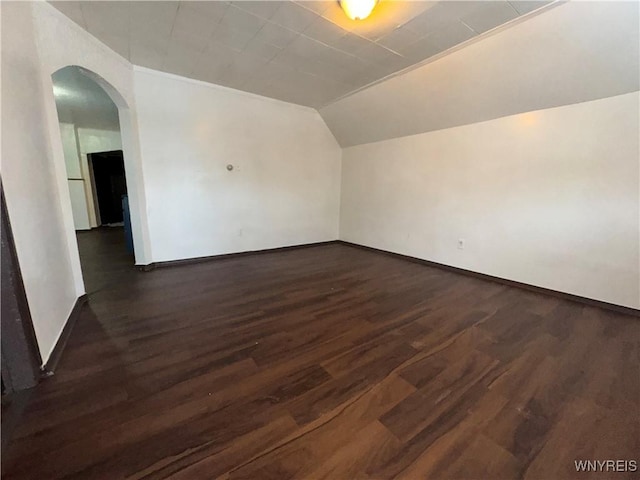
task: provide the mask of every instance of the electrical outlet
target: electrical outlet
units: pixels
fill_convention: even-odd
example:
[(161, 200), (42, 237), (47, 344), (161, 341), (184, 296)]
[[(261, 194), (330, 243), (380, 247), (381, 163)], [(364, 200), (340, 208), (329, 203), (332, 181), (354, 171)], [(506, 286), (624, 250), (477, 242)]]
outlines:
[(463, 250), (465, 247), (465, 240), (463, 239), (458, 239), (457, 247), (458, 249)]

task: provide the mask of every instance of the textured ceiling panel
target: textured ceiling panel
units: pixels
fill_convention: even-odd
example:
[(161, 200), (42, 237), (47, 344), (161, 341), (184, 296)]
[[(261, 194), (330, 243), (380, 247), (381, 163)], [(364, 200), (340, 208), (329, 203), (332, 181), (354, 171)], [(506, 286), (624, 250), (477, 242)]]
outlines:
[(543, 5), (549, 1), (403, 1), (381, 0), (368, 19), (361, 21), (348, 20), (337, 1), (111, 1), (53, 1), (54, 6), (114, 50), (135, 64), (277, 98), (283, 100), (319, 108), (369, 84), (450, 48)]
[[(637, 91), (640, 87), (640, 4), (636, 2), (569, 2), (558, 4), (528, 19), (433, 61), (353, 94), (319, 110), (335, 137), (343, 147), (367, 143), (484, 121), (510, 115), (587, 101)], [(467, 18), (479, 29), (487, 25), (487, 16), (469, 13)], [(453, 30), (447, 30), (442, 42), (451, 41)]]
[(106, 92), (94, 81), (82, 73), (80, 67), (70, 66), (55, 72), (52, 76), (57, 111), (59, 120), (64, 123), (72, 123), (81, 128), (92, 128), (108, 130), (119, 130), (119, 120), (117, 107)]

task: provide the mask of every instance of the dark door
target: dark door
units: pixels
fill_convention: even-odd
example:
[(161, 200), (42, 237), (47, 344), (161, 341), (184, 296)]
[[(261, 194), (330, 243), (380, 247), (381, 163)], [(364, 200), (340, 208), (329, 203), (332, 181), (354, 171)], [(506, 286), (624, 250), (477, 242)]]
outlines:
[(113, 152), (94, 153), (90, 155), (93, 168), (93, 172), (101, 221), (102, 225), (122, 223), (124, 221), (122, 207), (122, 196), (127, 193), (123, 158), (122, 151), (111, 151)]

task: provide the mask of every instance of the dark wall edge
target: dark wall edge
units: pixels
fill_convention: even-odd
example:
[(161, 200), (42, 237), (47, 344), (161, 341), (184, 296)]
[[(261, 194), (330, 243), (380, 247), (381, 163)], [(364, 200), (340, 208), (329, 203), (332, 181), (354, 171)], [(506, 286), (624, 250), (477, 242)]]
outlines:
[(81, 309), (87, 301), (88, 297), (85, 293), (77, 299), (59, 337), (46, 363), (41, 368), (41, 376), (45, 378), (53, 375), (62, 355), (72, 330), (80, 314)]
[(266, 253), (273, 253), (290, 250), (333, 244), (340, 242), (337, 240), (326, 241), (295, 245), (260, 250), (256, 250), (241, 252), (200, 257), (176, 260), (154, 262), (150, 264), (137, 266), (141, 271), (150, 271), (159, 268), (163, 268), (180, 266), (219, 260), (249, 256)]

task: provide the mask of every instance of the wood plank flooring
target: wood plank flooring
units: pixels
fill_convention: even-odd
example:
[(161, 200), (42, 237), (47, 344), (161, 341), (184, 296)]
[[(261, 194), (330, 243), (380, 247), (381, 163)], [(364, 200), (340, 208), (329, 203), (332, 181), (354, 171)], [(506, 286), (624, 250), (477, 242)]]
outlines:
[(485, 479), (638, 478), (638, 472), (576, 473), (574, 460), (640, 460), (640, 321), (634, 318), (338, 244), (241, 257), (147, 272), (136, 271), (123, 249), (119, 230), (78, 235), (89, 295), (55, 374), (37, 387), (11, 443), (4, 466), (5, 479), (333, 479)]

